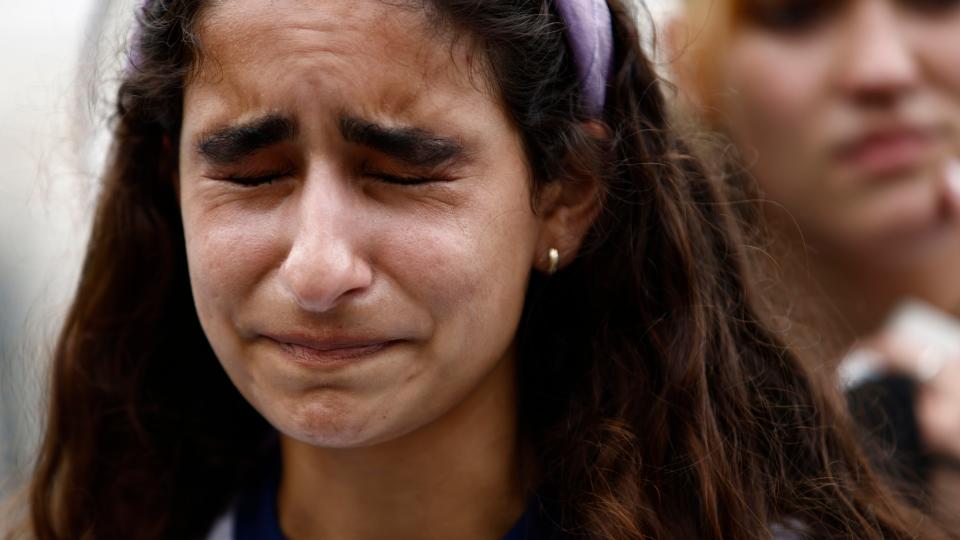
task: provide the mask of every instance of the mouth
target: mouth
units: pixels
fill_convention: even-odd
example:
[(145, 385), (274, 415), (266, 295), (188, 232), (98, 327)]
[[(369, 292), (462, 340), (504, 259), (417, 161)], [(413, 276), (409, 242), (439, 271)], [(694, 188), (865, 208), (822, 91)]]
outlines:
[(915, 170), (928, 164), (934, 156), (941, 142), (940, 134), (936, 129), (908, 126), (904, 125), (886, 129), (869, 131), (838, 148), (837, 155), (841, 162), (868, 176), (880, 177), (891, 176)]
[(400, 343), (402, 340), (356, 337), (348, 337), (329, 339), (315, 339), (307, 336), (297, 335), (263, 335), (266, 339), (277, 345), (279, 349), (294, 361), (299, 364), (311, 367), (335, 367), (356, 362), (375, 355)]

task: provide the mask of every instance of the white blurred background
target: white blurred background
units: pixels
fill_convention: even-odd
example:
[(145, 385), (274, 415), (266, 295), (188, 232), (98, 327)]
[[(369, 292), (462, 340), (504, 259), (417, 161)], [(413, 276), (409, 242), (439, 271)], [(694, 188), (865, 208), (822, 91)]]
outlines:
[(38, 431), (47, 360), (57, 330), (77, 278), (96, 190), (97, 172), (104, 155), (108, 122), (107, 97), (112, 92), (132, 12), (132, 0), (0, 0), (4, 16), (0, 21), (0, 45), (3, 82), (0, 86), (0, 497), (7, 494), (29, 468)]
[[(123, 61), (135, 0), (0, 0), (4, 16), (0, 21), (1, 80), (0, 87), (0, 500), (19, 485), (29, 471), (38, 437), (45, 386), (45, 369), (57, 331), (75, 285), (91, 219), (99, 169), (105, 156), (112, 99)], [(661, 21), (675, 0), (646, 0), (654, 19)]]

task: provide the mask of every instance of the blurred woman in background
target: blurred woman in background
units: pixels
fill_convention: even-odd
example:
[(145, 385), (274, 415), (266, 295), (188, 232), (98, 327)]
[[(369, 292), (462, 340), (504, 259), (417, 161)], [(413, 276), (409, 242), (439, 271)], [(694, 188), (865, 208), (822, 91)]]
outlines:
[[(898, 415), (898, 407), (914, 408), (906, 421), (894, 419), (899, 457), (924, 477), (932, 457), (954, 470), (960, 453), (960, 331), (955, 318), (960, 312), (960, 52), (960, 2), (953, 0), (688, 0), (668, 33), (687, 113), (693, 111), (705, 124), (726, 134), (739, 150), (741, 162), (762, 191), (763, 215), (775, 242), (755, 259), (759, 265), (774, 266), (780, 278), (766, 290), (781, 312), (789, 312), (788, 340), (829, 373), (838, 367), (853, 387), (884, 372), (890, 385), (880, 395), (868, 391), (866, 401), (889, 400), (883, 415)], [(900, 309), (906, 299), (921, 299), (927, 307)], [(919, 455), (907, 456), (912, 445)]]

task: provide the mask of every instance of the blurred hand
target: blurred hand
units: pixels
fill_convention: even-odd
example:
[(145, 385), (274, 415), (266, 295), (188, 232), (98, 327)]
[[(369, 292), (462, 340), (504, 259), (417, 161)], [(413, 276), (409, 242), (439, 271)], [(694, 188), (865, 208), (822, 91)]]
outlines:
[(920, 386), (917, 398), (916, 409), (919, 430), (925, 445), (931, 453), (947, 456), (960, 460), (960, 358), (953, 358), (946, 361), (938, 372)]
[[(918, 382), (916, 409), (918, 427), (925, 446), (929, 452), (960, 460), (960, 350), (942, 345), (906, 330), (907, 324), (895, 322), (870, 339), (864, 342), (863, 347), (874, 354), (875, 369), (895, 372), (909, 376)], [(925, 327), (929, 329), (932, 324), (928, 321)], [(957, 339), (960, 334), (952, 334)]]
[(960, 216), (960, 159), (949, 160), (945, 168), (944, 180), (946, 199), (951, 210), (955, 216)]

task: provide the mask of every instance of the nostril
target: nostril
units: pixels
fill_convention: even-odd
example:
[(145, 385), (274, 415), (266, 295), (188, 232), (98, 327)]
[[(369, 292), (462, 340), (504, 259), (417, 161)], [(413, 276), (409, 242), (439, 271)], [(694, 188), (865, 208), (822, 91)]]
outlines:
[(373, 274), (368, 263), (356, 254), (346, 249), (337, 250), (305, 249), (298, 250), (294, 248), (280, 269), (280, 280), (287, 294), (301, 309), (318, 313), (328, 311), (356, 296), (370, 287)]

